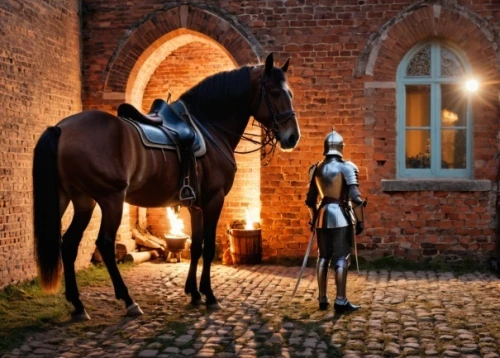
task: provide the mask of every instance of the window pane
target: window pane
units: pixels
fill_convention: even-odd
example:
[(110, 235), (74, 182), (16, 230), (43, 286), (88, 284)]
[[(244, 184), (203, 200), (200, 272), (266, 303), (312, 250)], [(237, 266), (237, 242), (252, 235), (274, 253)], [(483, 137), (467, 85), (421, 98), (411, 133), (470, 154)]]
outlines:
[(441, 47), (441, 77), (459, 77), (463, 75), (464, 71), (463, 67), (458, 59), (455, 54), (445, 48)]
[(441, 107), (441, 123), (442, 127), (466, 127), (466, 100), (462, 86), (458, 84), (441, 84), (441, 96), (442, 100)]
[(410, 169), (425, 168), (430, 168), (430, 130), (406, 130), (406, 168)]
[(406, 85), (406, 127), (430, 127), (430, 85)]
[(408, 65), (406, 73), (407, 76), (431, 76), (431, 46), (427, 45), (413, 56)]
[(441, 139), (442, 147), (441, 154), (442, 160), (441, 167), (444, 169), (466, 169), (466, 129), (443, 129), (441, 135)]

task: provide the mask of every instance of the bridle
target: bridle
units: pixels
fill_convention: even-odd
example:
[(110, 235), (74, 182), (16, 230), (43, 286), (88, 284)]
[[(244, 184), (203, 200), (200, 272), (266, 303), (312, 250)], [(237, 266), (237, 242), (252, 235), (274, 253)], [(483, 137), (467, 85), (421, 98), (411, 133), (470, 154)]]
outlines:
[[(268, 91), (265, 86), (265, 82), (262, 77), (260, 84), (260, 94), (256, 97), (256, 101), (252, 108), (251, 114), (255, 119), (258, 110), (261, 104), (263, 98), (272, 117), (272, 125), (271, 129), (275, 137), (279, 140), (278, 132), (282, 125), (287, 122), (292, 116), (297, 113), (293, 110), (288, 110), (281, 113), (277, 114), (271, 102)], [(283, 123), (280, 123), (279, 120), (285, 118), (287, 119)]]
[[(249, 133), (243, 133), (242, 135), (238, 135), (220, 126), (211, 123), (211, 125), (228, 134), (237, 136), (243, 139), (259, 146), (258, 148), (247, 151), (234, 151), (234, 153), (241, 154), (247, 154), (260, 151), (268, 145), (270, 149), (261, 152), (261, 158), (262, 162), (266, 157), (269, 157), (267, 161), (261, 165), (265, 166), (269, 165), (274, 154), (277, 144), (277, 140), (280, 140), (278, 133), (281, 127), (297, 113), (293, 110), (289, 110), (282, 112), (284, 113), (277, 114), (271, 102), (268, 91), (265, 85), (265, 81), (261, 77), (260, 84), (260, 92), (257, 96), (251, 110), (250, 115), (255, 118), (263, 98), (272, 117), (272, 124), (271, 128), (267, 128), (263, 124), (259, 123), (258, 124), (264, 132), (264, 137), (260, 142), (250, 137), (259, 137), (261, 136)], [(286, 119), (281, 124), (280, 120), (284, 118)]]

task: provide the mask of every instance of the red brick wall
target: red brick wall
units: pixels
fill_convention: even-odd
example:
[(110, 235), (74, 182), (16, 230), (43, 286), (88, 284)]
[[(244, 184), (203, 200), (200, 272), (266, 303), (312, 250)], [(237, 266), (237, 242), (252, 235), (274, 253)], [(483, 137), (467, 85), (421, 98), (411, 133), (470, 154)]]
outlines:
[[(261, 169), (260, 191), (262, 206), (264, 257), (279, 257), (302, 256), (309, 236), (307, 227), (308, 215), (304, 203), (309, 166), (322, 158), (322, 143), (333, 124), (346, 140), (346, 157), (354, 161), (360, 169), (361, 191), (371, 199), (367, 211), (367, 230), (359, 239), (360, 254), (369, 257), (391, 254), (417, 259), (434, 254), (451, 255), (457, 252), (485, 256), (491, 252), (495, 235), (495, 192), (384, 192), (380, 180), (396, 178), (396, 103), (394, 84), (397, 66), (406, 52), (419, 41), (436, 36), (452, 41), (465, 51), (476, 73), (490, 83), (498, 80), (499, 13), (500, 4), (496, 1), (419, 2), (409, 1), (292, 1), (248, 1), (243, 4), (233, 1), (201, 1), (192, 6), (177, 7), (176, 3), (148, 0), (119, 9), (120, 16), (110, 16), (118, 1), (84, 0), (93, 16), (85, 16), (85, 49), (86, 107), (101, 106), (115, 108), (120, 102), (118, 98), (127, 94), (127, 79), (134, 78), (143, 62), (141, 55), (155, 49), (159, 40), (181, 27), (202, 33), (223, 45), (239, 65), (252, 61), (252, 55), (261, 58), (271, 50), (280, 61), (292, 56), (289, 81), (294, 93), (294, 104), (299, 117), (303, 136), (297, 149), (290, 153), (277, 152), (270, 166)], [(498, 139), (498, 98), (487, 98), (488, 92), (497, 96), (498, 88), (490, 85), (483, 93), (485, 101), (476, 100), (474, 114), (474, 178), (491, 180), (496, 189)], [(460, 216), (448, 212), (451, 207), (464, 213)], [(238, 36), (244, 39), (235, 46)]]
[(222, 51), (213, 45), (199, 42), (191, 42), (170, 53), (166, 59), (160, 64), (149, 81), (145, 90), (143, 98), (143, 111), (148, 111), (154, 99), (158, 98), (162, 98), (166, 99), (168, 91), (172, 94), (172, 101), (176, 100), (187, 90), (202, 80), (206, 77), (218, 72), (230, 70), (236, 68), (231, 59)]
[[(435, 6), (421, 8), (412, 12), (403, 12), (404, 19), (389, 30), (380, 48), (371, 78), (363, 77), (366, 81), (372, 82), (374, 88), (366, 88), (358, 93), (364, 111), (359, 133), (371, 144), (368, 150), (359, 147), (352, 155), (367, 170), (368, 180), (365, 191), (371, 198), (370, 207), (382, 208), (376, 211), (369, 207), (367, 220), (369, 227), (358, 242), (362, 253), (366, 249), (371, 256), (379, 256), (389, 253), (412, 259), (418, 259), (443, 254), (452, 259), (468, 256), (487, 257), (495, 248), (496, 192), (453, 192), (433, 191), (380, 193), (380, 179), (395, 179), (396, 165), (395, 88), (376, 88), (378, 83), (382, 84), (395, 80), (397, 67), (404, 54), (417, 43), (436, 35), (454, 43), (465, 52), (476, 77), (482, 79), (484, 86), (474, 99), (474, 169), (473, 178), (496, 180), (499, 163), (497, 159), (498, 145), (498, 99), (494, 97), (500, 88), (492, 82), (498, 81), (498, 57), (486, 35), (494, 26), (477, 26), (478, 21), (470, 14), (461, 16), (449, 9)], [(488, 16), (500, 10), (500, 6), (491, 4), (472, 6), (479, 13)], [(353, 139), (362, 143), (361, 137), (357, 140), (353, 131)]]
[[(33, 251), (32, 216), (32, 184), (31, 179), (32, 151), (37, 139), (47, 126), (53, 125), (65, 116), (81, 111), (80, 47), (78, 0), (38, 1), (2, 0), (0, 4), (0, 193), (0, 287), (19, 280), (33, 277), (36, 273)], [(88, 263), (93, 250), (93, 246), (84, 240), (79, 258), (82, 266), (82, 256)], [(65, 226), (69, 222), (66, 215)]]

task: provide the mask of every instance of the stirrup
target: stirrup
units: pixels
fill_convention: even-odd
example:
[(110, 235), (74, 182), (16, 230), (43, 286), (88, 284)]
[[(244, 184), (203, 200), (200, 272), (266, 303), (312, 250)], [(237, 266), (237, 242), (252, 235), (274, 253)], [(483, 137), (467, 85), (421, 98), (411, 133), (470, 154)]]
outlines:
[(196, 200), (196, 196), (194, 190), (189, 184), (188, 176), (184, 178), (184, 183), (180, 190), (179, 195), (179, 201), (183, 202)]

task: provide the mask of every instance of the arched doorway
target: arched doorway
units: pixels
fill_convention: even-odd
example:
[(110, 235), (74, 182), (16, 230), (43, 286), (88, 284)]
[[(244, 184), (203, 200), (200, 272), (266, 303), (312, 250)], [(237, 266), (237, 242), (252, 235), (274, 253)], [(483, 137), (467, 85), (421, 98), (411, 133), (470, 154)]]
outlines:
[[(179, 7), (159, 12), (149, 18), (132, 33), (122, 41), (110, 60), (104, 86), (103, 99), (113, 107), (124, 101), (129, 102), (146, 113), (155, 97), (166, 99), (169, 91), (175, 101), (181, 94), (207, 76), (222, 71), (230, 70), (246, 64), (256, 64), (260, 62), (260, 47), (251, 46), (255, 41), (218, 15), (193, 7), (184, 5)], [(219, 223), (217, 236), (218, 248), (224, 250), (227, 246), (226, 228), (233, 220), (244, 219), (247, 207), (260, 216), (260, 152), (244, 155), (236, 155), (238, 170), (232, 190), (226, 199)], [(130, 231), (139, 222), (148, 227), (153, 234), (162, 237), (168, 227), (165, 208), (145, 209), (130, 207), (125, 210), (124, 224), (120, 230), (126, 231), (122, 236), (127, 237), (126, 230)], [(255, 145), (242, 141), (236, 150), (243, 151), (255, 149)], [(181, 214), (187, 229), (189, 226), (189, 214), (186, 209)], [(260, 134), (259, 127), (253, 127), (250, 121), (247, 133)], [(179, 27), (170, 31), (161, 33), (166, 28), (171, 29), (177, 20)], [(215, 21), (219, 26), (213, 27)]]

